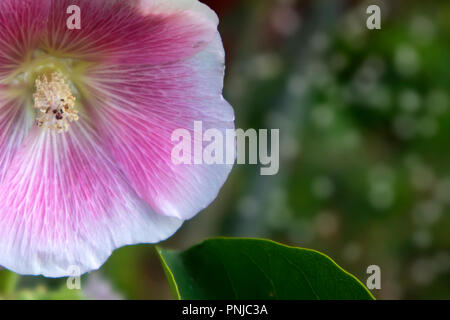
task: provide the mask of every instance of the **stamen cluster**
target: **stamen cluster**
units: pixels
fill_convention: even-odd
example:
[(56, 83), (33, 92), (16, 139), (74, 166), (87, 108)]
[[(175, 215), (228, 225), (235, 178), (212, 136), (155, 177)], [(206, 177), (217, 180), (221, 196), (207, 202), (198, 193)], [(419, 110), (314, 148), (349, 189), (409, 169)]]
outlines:
[(42, 75), (37, 78), (35, 83), (36, 91), (34, 95), (34, 106), (38, 111), (36, 119), (36, 125), (39, 127), (54, 130), (60, 133), (69, 131), (69, 122), (77, 121), (79, 119), (78, 112), (75, 108), (75, 98), (72, 93), (62, 74), (58, 72), (53, 72), (48, 79), (46, 75)]

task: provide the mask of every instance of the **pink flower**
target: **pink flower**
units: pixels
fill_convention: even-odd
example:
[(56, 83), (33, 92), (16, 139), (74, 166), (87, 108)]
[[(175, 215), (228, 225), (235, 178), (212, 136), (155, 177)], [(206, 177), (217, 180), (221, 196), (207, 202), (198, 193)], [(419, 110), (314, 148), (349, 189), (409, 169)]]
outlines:
[[(19, 273), (58, 277), (67, 275), (74, 266), (82, 273), (99, 268), (116, 248), (129, 244), (158, 242), (171, 236), (186, 219), (190, 219), (213, 201), (231, 170), (231, 165), (175, 165), (171, 160), (172, 143), (171, 134), (177, 128), (193, 129), (193, 121), (202, 121), (204, 129), (215, 128), (222, 130), (234, 128), (234, 111), (222, 96), (224, 68), (224, 51), (217, 28), (218, 18), (208, 7), (195, 0), (1, 0), (0, 5), (0, 265)], [(81, 29), (69, 29), (67, 7), (77, 5), (81, 10)]]

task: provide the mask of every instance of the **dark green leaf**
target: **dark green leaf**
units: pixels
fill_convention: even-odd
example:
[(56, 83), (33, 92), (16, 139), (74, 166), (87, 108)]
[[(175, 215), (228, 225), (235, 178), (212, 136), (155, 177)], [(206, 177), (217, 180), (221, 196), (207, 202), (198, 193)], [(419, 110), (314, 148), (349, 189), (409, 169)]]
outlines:
[(369, 291), (353, 276), (342, 269), (328, 257), (316, 251), (285, 246), (268, 240), (219, 238), (206, 241), (185, 251), (175, 251), (158, 249), (166, 274), (176, 297), (180, 299), (352, 299), (374, 299)]

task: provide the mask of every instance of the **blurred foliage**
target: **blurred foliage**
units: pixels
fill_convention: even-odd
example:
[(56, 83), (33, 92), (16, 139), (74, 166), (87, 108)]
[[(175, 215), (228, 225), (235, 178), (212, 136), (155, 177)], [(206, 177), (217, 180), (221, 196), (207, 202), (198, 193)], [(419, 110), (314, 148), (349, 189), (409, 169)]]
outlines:
[[(35, 278), (34, 285), (27, 284), (26, 278), (22, 278), (23, 282), (21, 286), (18, 286), (19, 281), (19, 276), (9, 271), (2, 269), (4, 270), (0, 270), (0, 299), (27, 300), (79, 300), (84, 298), (83, 294), (81, 290), (69, 290), (65, 280), (54, 280), (52, 285), (49, 280), (41, 278)], [(54, 285), (58, 282), (57, 286)]]
[[(374, 264), (382, 268), (382, 289), (371, 292), (379, 299), (450, 299), (450, 151), (448, 147), (450, 132), (450, 2), (410, 0), (385, 1), (304, 0), (205, 0), (216, 11), (221, 19), (220, 29), (227, 53), (227, 70), (224, 95), (235, 108), (237, 128), (281, 128), (280, 173), (275, 176), (260, 176), (258, 166), (236, 166), (218, 198), (210, 207), (184, 226), (164, 247), (184, 249), (209, 237), (218, 235), (264, 237), (291, 245), (312, 248), (326, 254), (365, 283), (367, 266)], [(152, 245), (143, 245), (118, 249), (101, 270), (83, 277), (84, 298), (173, 298)], [(19, 290), (49, 291), (58, 290), (63, 281), (21, 276), (17, 283)], [(379, 4), (382, 14), (382, 30), (366, 29), (366, 9), (369, 4)], [(0, 288), (4, 284), (0, 274)]]
[[(450, 160), (448, 148), (450, 105), (450, 4), (446, 1), (244, 1), (221, 20), (229, 60), (225, 95), (235, 107), (238, 128), (281, 128), (281, 155), (280, 173), (274, 177), (260, 177), (257, 167), (237, 166), (220, 201), (205, 214), (220, 216), (217, 224), (207, 221), (210, 226), (217, 226), (220, 234), (236, 236), (261, 236), (294, 245), (313, 248), (325, 253), (360, 279), (367, 279), (366, 268), (372, 264), (380, 265), (382, 272), (382, 290), (372, 292), (379, 298), (450, 298)], [(382, 30), (366, 29), (366, 9), (369, 4), (379, 4), (382, 14)]]

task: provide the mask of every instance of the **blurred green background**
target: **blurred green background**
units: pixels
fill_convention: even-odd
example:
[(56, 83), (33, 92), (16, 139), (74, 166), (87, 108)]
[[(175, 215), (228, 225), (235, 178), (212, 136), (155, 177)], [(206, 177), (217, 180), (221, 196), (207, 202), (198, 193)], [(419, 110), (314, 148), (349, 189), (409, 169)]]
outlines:
[[(275, 176), (260, 176), (258, 166), (236, 165), (218, 198), (209, 208), (187, 223), (173, 238), (161, 245), (167, 248), (183, 249), (213, 236), (265, 237), (287, 244), (315, 249), (325, 253), (365, 283), (367, 266), (374, 264), (381, 267), (382, 289), (371, 291), (379, 299), (450, 299), (450, 1), (417, 1), (271, 0), (205, 0), (221, 18), (220, 28), (227, 54), (227, 68), (224, 96), (235, 107), (237, 128), (280, 128), (280, 173)], [(153, 247), (148, 244), (118, 249), (101, 270), (82, 278), (83, 295), (88, 298), (172, 299), (169, 287)], [(17, 283), (20, 298), (55, 298), (50, 292), (65, 284), (65, 279), (52, 280), (36, 277), (9, 278)], [(381, 6), (382, 30), (366, 29), (366, 9), (371, 3)]]

